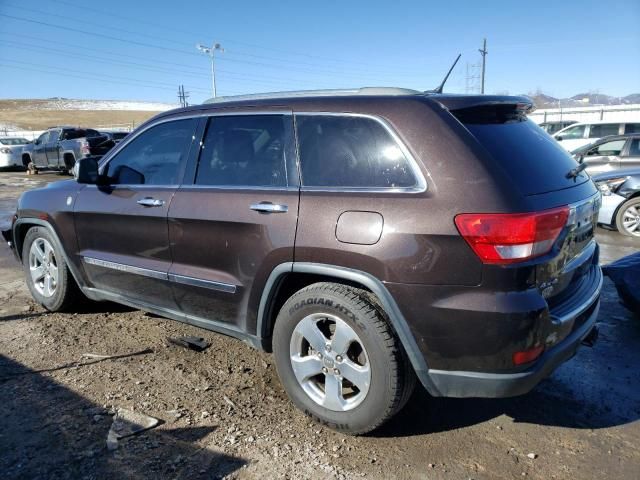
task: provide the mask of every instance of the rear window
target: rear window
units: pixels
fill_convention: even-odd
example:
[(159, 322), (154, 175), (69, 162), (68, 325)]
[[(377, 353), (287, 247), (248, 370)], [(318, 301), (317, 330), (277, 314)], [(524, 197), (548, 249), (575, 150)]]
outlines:
[(539, 194), (570, 187), (588, 180), (588, 175), (583, 172), (574, 179), (566, 179), (566, 174), (578, 164), (563, 147), (523, 114), (510, 107), (498, 108), (493, 106), (486, 108), (478, 108), (459, 110), (452, 112), (512, 179), (525, 195)]

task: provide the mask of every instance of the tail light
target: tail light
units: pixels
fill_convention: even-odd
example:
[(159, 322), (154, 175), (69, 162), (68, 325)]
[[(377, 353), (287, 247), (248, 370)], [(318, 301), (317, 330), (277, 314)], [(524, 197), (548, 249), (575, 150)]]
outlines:
[(544, 350), (544, 346), (537, 346), (528, 350), (515, 352), (512, 357), (513, 365), (520, 365), (531, 362), (538, 358), (542, 354)]
[(85, 142), (82, 143), (81, 148), (81, 152), (84, 154), (90, 154), (90, 147), (89, 143), (85, 141)]
[(455, 216), (455, 223), (460, 233), (484, 264), (508, 264), (525, 261), (548, 253), (566, 224), (570, 213), (569, 206), (537, 212), (512, 214), (495, 214), (491, 213), (463, 214)]

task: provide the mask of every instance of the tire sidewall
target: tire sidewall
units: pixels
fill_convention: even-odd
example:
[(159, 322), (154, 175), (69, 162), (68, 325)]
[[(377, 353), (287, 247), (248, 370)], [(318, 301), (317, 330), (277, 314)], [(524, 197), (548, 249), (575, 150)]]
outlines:
[(635, 205), (640, 206), (640, 197), (635, 197), (628, 200), (623, 203), (620, 207), (616, 215), (616, 227), (619, 233), (623, 235), (628, 236), (634, 238), (640, 238), (639, 236), (633, 235), (626, 231), (622, 225), (622, 217), (624, 213), (631, 205)]
[[(64, 301), (67, 284), (67, 269), (64, 257), (55, 239), (46, 228), (37, 226), (30, 229), (26, 235), (23, 244), (22, 256), (23, 270), (25, 275), (25, 279), (30, 292), (34, 299), (48, 310), (53, 311), (58, 310)], [(53, 248), (59, 272), (58, 282), (55, 293), (50, 297), (46, 297), (39, 293), (34, 286), (30, 275), (29, 258), (30, 249), (33, 243), (40, 238), (47, 240)]]
[[(371, 430), (370, 426), (379, 423), (379, 419), (385, 418), (389, 407), (394, 400), (398, 372), (393, 371), (392, 355), (373, 325), (369, 324), (357, 307), (349, 299), (324, 291), (310, 291), (295, 295), (286, 302), (279, 313), (274, 331), (273, 347), (277, 370), (283, 386), (296, 406), (322, 423), (336, 429), (354, 433)], [(366, 351), (371, 370), (371, 383), (366, 397), (358, 406), (345, 412), (339, 412), (326, 409), (312, 400), (304, 391), (296, 379), (290, 360), (290, 340), (296, 326), (302, 319), (311, 314), (320, 312), (335, 315), (343, 320), (356, 332)]]

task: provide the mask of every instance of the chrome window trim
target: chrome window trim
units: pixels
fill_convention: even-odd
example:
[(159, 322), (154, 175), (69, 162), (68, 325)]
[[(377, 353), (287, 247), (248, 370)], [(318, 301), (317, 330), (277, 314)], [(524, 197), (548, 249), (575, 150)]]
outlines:
[[(422, 193), (427, 191), (427, 183), (421, 170), (419, 164), (415, 158), (390, 124), (383, 118), (377, 115), (345, 112), (303, 111), (295, 111), (294, 118), (298, 116), (317, 116), (352, 117), (364, 118), (372, 120), (380, 124), (391, 137), (395, 144), (402, 152), (409, 163), (410, 168), (416, 180), (416, 185), (411, 187), (342, 187), (320, 186), (307, 186), (301, 185), (301, 191), (314, 192), (336, 192), (357, 193), (361, 192), (370, 193)], [(300, 165), (300, 172), (303, 184), (304, 180), (302, 173), (300, 153), (298, 147), (298, 161)], [(296, 126), (296, 136), (298, 134)]]
[(165, 280), (176, 283), (199, 287), (229, 293), (235, 293), (237, 289), (236, 285), (226, 283), (207, 280), (181, 275), (133, 266), (116, 262), (108, 261), (86, 256), (82, 258), (86, 264), (143, 276), (156, 279)]
[(205, 185), (183, 184), (178, 187), (182, 190), (187, 190), (191, 189), (200, 190), (239, 190), (243, 192), (257, 191), (292, 192), (298, 192), (300, 187), (278, 187), (260, 186), (240, 185), (236, 186), (226, 185)]
[[(254, 111), (248, 110), (228, 111), (219, 112), (208, 110), (206, 111), (187, 115), (171, 116), (167, 118), (161, 118), (141, 128), (135, 130), (122, 140), (109, 152), (99, 162), (99, 174), (102, 175), (108, 163), (112, 161), (126, 145), (151, 128), (165, 123), (187, 119), (223, 116), (269, 115), (284, 115), (293, 116), (292, 110), (258, 110)], [(178, 188), (174, 185), (156, 185), (134, 184), (117, 184), (112, 187), (120, 186), (137, 187), (169, 187)], [(196, 140), (194, 130), (194, 135), (192, 135), (192, 141)], [(202, 145), (202, 139), (200, 139), (200, 145)]]

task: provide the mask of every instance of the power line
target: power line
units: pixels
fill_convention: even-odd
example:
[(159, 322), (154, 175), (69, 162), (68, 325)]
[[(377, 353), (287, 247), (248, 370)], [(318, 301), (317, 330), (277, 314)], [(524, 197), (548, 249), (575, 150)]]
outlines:
[[(111, 60), (93, 56), (91, 57), (105, 61), (118, 62), (136, 65), (148, 65), (155, 68), (155, 65), (139, 63), (129, 62), (119, 59), (122, 57), (138, 60), (148, 61), (182, 68), (180, 73), (183, 74), (185, 69), (196, 70), (196, 72), (187, 72), (190, 74), (205, 77), (209, 76), (202, 73), (202, 69), (188, 64), (133, 55), (101, 49), (92, 48), (92, 52), (98, 53), (104, 55), (110, 55), (118, 57), (118, 60)], [(225, 69), (217, 69), (217, 71), (223, 73), (227, 76), (237, 77), (241, 79), (274, 80), (285, 80), (293, 82), (304, 82), (305, 80), (288, 77), (282, 77), (259, 74), (254, 75), (250, 75)], [(50, 39), (23, 34), (15, 32), (6, 32), (0, 32), (0, 34), (4, 33), (11, 38), (15, 36), (28, 39), (70, 47), (85, 52), (85, 49), (80, 49), (77, 45)], [(28, 45), (43, 51), (55, 51), (48, 47), (9, 40), (4, 40), (5, 43), (12, 43), (18, 45)], [(69, 54), (89, 56), (88, 54), (84, 53), (69, 52)], [(67, 51), (57, 49), (58, 53)], [(270, 82), (274, 84), (278, 84), (278, 82)]]
[[(233, 62), (278, 69), (284, 68), (291, 69), (284, 64), (290, 63), (302, 65), (306, 68), (298, 68), (297, 72), (308, 73), (320, 73), (332, 75), (348, 76), (354, 78), (367, 78), (371, 76), (372, 71), (362, 72), (337, 72), (316, 67), (315, 64), (260, 55), (229, 51), (231, 57), (223, 58), (224, 62)], [(20, 21), (33, 23), (45, 26), (122, 42), (144, 47), (158, 49), (183, 54), (198, 55), (190, 51), (129, 39), (120, 38), (98, 32), (88, 31), (67, 26), (13, 15), (1, 14), (0, 15)], [(182, 44), (181, 42), (171, 41), (161, 37), (141, 33), (116, 27), (110, 27), (109, 30), (115, 30), (134, 35), (139, 35), (176, 44)], [(21, 7), (11, 7), (18, 8), (22, 11), (28, 11), (69, 20), (69, 15), (64, 16), (40, 10)], [(281, 63), (277, 65), (262, 62), (233, 58), (234, 55), (270, 60)], [(424, 78), (423, 74), (416, 73), (408, 74), (394, 70), (394, 77), (402, 76), (409, 78)], [(102, 24), (81, 19), (77, 20), (88, 25), (94, 25), (105, 28)], [(389, 75), (385, 73), (381, 75)]]

